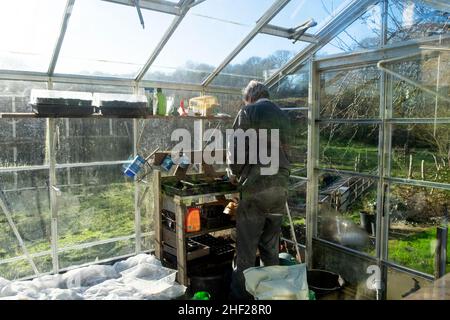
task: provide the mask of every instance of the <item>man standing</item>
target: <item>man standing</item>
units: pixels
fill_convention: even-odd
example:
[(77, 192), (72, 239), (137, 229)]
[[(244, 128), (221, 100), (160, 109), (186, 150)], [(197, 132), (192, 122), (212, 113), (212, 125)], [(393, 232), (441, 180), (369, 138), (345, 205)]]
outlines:
[[(255, 265), (258, 249), (264, 266), (279, 265), (279, 238), (281, 230), (282, 216), (286, 211), (287, 191), (290, 165), (287, 154), (286, 144), (289, 132), (289, 119), (278, 106), (269, 100), (269, 93), (267, 89), (261, 82), (251, 81), (243, 92), (245, 106), (241, 108), (233, 125), (235, 132), (232, 147), (228, 145), (228, 172), (230, 179), (239, 185), (241, 196), (236, 215), (236, 260), (231, 287), (231, 299), (252, 299), (251, 295), (246, 291), (243, 271)], [(239, 135), (252, 130), (256, 130), (258, 155), (251, 154), (255, 150), (250, 141), (245, 140), (245, 163), (236, 163), (239, 156), (235, 142)], [(278, 170), (274, 174), (266, 175), (262, 172), (269, 166), (260, 160), (261, 148), (265, 149), (267, 155), (268, 150), (276, 151), (277, 155), (271, 154), (271, 157), (278, 156)], [(260, 136), (265, 129), (267, 133), (267, 143), (261, 143)], [(273, 150), (271, 144), (278, 145), (277, 150)], [(279, 129), (278, 136), (273, 133)], [(279, 142), (273, 140), (279, 136)], [(251, 161), (256, 157), (258, 161)]]

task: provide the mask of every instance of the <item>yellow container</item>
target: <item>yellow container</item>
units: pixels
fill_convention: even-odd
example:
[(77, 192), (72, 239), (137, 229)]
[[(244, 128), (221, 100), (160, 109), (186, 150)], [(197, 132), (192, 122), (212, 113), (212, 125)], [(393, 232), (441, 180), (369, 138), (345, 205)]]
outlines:
[(212, 115), (212, 109), (219, 106), (218, 100), (216, 97), (212, 96), (200, 96), (202, 97), (191, 98), (189, 101), (189, 110), (190, 110), (196, 115), (207, 116)]

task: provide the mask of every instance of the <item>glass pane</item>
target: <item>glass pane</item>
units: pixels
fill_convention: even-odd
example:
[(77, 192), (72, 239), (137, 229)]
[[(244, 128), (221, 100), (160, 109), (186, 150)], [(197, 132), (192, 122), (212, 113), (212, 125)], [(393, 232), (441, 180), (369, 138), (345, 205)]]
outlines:
[(82, 243), (86, 243), (134, 234), (134, 182), (123, 175), (123, 169), (121, 165), (111, 165), (79, 168), (57, 169), (58, 188), (62, 191), (58, 199), (59, 215), (58, 235), (59, 233), (58, 246), (65, 247)]
[(442, 125), (422, 124), (411, 124), (407, 125), (395, 125), (393, 130), (392, 139), (391, 166), (391, 176), (410, 179), (431, 181), (443, 183), (450, 183), (450, 161), (449, 156), (450, 126), (447, 124)]
[(30, 0), (23, 0), (19, 1), (2, 1), (0, 5), (0, 37), (1, 41), (0, 52), (0, 69), (35, 71), (47, 71), (59, 33), (65, 7), (66, 1), (56, 0), (44, 0), (40, 1)]
[(344, 286), (341, 290), (337, 290), (325, 295), (322, 299), (331, 300), (375, 300), (376, 290), (368, 289), (367, 282), (369, 275), (367, 272), (369, 266), (377, 265), (375, 259), (357, 255), (336, 248), (314, 240), (312, 249), (314, 252), (314, 268), (330, 271), (341, 276), (344, 281)]
[(275, 1), (273, 0), (248, 0), (244, 1), (238, 0), (207, 0), (190, 10), (189, 15), (201, 16), (205, 16), (208, 18), (212, 18), (216, 20), (226, 20), (223, 22), (252, 25), (260, 18)]
[(377, 181), (373, 179), (344, 175), (332, 174), (324, 173), (319, 178), (319, 202), (318, 225), (318, 233), (320, 238), (337, 243), (341, 245), (367, 253), (371, 255), (375, 255), (375, 249), (376, 219)]
[[(392, 184), (390, 190), (390, 216), (388, 256), (389, 260), (403, 266), (429, 274), (434, 275), (435, 269), (435, 253), (438, 248), (436, 235), (438, 227), (448, 227), (448, 208), (450, 208), (450, 190), (436, 189), (396, 184)], [(450, 272), (450, 267), (447, 260), (447, 272)]]
[(323, 168), (360, 172), (364, 172), (374, 174), (378, 174), (378, 147), (379, 125), (338, 124), (328, 123), (320, 125), (320, 143), (319, 166)]
[(386, 300), (400, 300), (406, 298), (413, 293), (426, 285), (430, 284), (430, 281), (420, 277), (396, 270), (392, 268), (387, 268), (387, 287)]
[(0, 155), (0, 167), (19, 167), (35, 165), (42, 165), (48, 163), (45, 152), (46, 124), (46, 119), (23, 119), (0, 119), (0, 146), (1, 150)]
[[(152, 153), (157, 148), (162, 151), (165, 150), (171, 150), (178, 142), (171, 141), (171, 135), (174, 130), (181, 128), (187, 129), (193, 136), (194, 124), (194, 120), (180, 117), (174, 118), (170, 121), (162, 119), (139, 120), (138, 127), (138, 132), (137, 151), (141, 156), (146, 157)], [(141, 214), (141, 230), (143, 233), (153, 231), (154, 227), (153, 221), (154, 217), (154, 203), (153, 172), (147, 168), (141, 173), (145, 178), (139, 188), (139, 197), (140, 201), (139, 205)], [(167, 97), (172, 97), (175, 102), (181, 99), (186, 99), (197, 96), (199, 93), (186, 91), (177, 91), (163, 90)]]
[(145, 30), (141, 26), (136, 9), (132, 6), (127, 6), (96, 0), (76, 0), (56, 68), (56, 73), (63, 73), (89, 75), (102, 75), (129, 78), (134, 78), (155, 48), (174, 16), (143, 9), (142, 13), (145, 24)]
[[(8, 262), (2, 263), (0, 260), (0, 277), (4, 278), (11, 281), (31, 277), (35, 275), (31, 265), (27, 259), (21, 259), (13, 262)], [(51, 272), (53, 267), (52, 264), (52, 259), (51, 255), (41, 255), (33, 258), (34, 263), (39, 272), (40, 273), (44, 273)]]
[(77, 249), (65, 251), (59, 254), (59, 261), (61, 269), (94, 262), (121, 256), (126, 255), (132, 255), (135, 251), (135, 239), (126, 240), (113, 242), (82, 249)]
[(320, 117), (325, 118), (353, 119), (368, 118), (379, 118), (380, 94), (379, 87), (380, 71), (374, 66), (348, 70), (325, 72), (320, 75), (320, 102), (321, 108)]
[(258, 34), (231, 62), (212, 82), (213, 85), (232, 87), (245, 87), (251, 79), (257, 80), (263, 82), (275, 73), (298, 53), (307, 46), (307, 43), (298, 41), (294, 44), (292, 40), (263, 34)]
[[(34, 170), (32, 171), (6, 172), (0, 172), (0, 200), (6, 209), (19, 233), (29, 253), (38, 253), (50, 250), (50, 241), (51, 235), (48, 178), (48, 170)], [(5, 213), (1, 207), (0, 212), (0, 262), (5, 259), (23, 256), (24, 252), (6, 217)], [(8, 264), (10, 268), (17, 267), (16, 271), (6, 269), (0, 263), (0, 276), (8, 275), (8, 278), (13, 278), (22, 277), (33, 274), (30, 264), (26, 260), (15, 262)], [(38, 267), (39, 272), (47, 272), (48, 270)], [(37, 265), (39, 259), (35, 258), (35, 264)]]
[(93, 92), (108, 93), (118, 93), (131, 94), (134, 92), (134, 88), (131, 87), (121, 86), (97, 85), (85, 84), (61, 83), (53, 83), (53, 90), (70, 91), (75, 91), (88, 92), (95, 93)]
[(246, 1), (234, 0), (208, 0), (196, 6), (190, 10), (147, 73), (144, 79), (164, 81), (171, 81), (185, 83), (200, 83), (210, 72), (214, 70), (251, 30), (256, 22), (272, 4), (274, 0), (250, 0)]
[(381, 4), (377, 4), (369, 9), (358, 19), (354, 22), (325, 46), (317, 52), (316, 57), (324, 56), (334, 54), (357, 51), (359, 50), (375, 48), (381, 45)]
[[(444, 66), (450, 65), (450, 52), (442, 52), (435, 54), (431, 57), (424, 59), (409, 60), (386, 65), (384, 66), (399, 76), (392, 76), (392, 99), (393, 117), (398, 118), (423, 118), (450, 117), (450, 106), (449, 89), (450, 69)], [(431, 90), (437, 92), (443, 97), (447, 97), (447, 101), (441, 98), (424, 90), (425, 89)], [(416, 85), (408, 83), (399, 77), (404, 77), (417, 83)], [(433, 45), (433, 47), (439, 47), (439, 45)]]
[(346, 0), (322, 0), (312, 5), (309, 0), (291, 0), (286, 6), (270, 23), (270, 24), (287, 28), (292, 28), (300, 25), (312, 18), (319, 24), (315, 27), (311, 28), (307, 33), (317, 33), (324, 24), (337, 15), (337, 13), (350, 1)]
[(42, 82), (14, 81), (0, 80), (0, 112), (3, 113), (20, 112), (18, 113), (27, 112), (32, 112), (32, 108), (28, 104), (30, 100), (30, 93), (32, 89), (47, 89), (47, 84)]
[[(302, 177), (306, 177), (307, 151), (307, 139), (308, 135), (307, 128), (307, 110), (288, 110), (295, 108), (307, 108), (308, 104), (309, 70), (309, 67), (307, 64), (295, 72), (289, 75), (284, 78), (272, 88), (271, 93), (273, 101), (283, 108), (290, 119), (290, 124), (292, 129), (291, 136), (289, 143), (290, 159), (292, 167), (291, 174)], [(300, 183), (300, 181), (296, 181), (293, 185)]]
[(215, 96), (218, 100), (220, 105), (219, 110), (220, 113), (223, 113), (229, 115), (234, 118), (237, 114), (242, 106), (243, 106), (242, 95), (240, 94), (232, 94), (212, 93), (208, 93), (208, 92), (205, 94)]
[(271, 97), (284, 107), (307, 107), (308, 103), (309, 83), (309, 66), (310, 65), (306, 64), (293, 73), (288, 75), (274, 85), (270, 90)]
[(155, 246), (155, 242), (154, 235), (150, 236), (148, 236), (142, 237), (141, 246), (141, 250), (144, 251), (149, 250), (153, 250)]
[[(300, 180), (295, 176), (299, 176), (302, 174), (297, 173), (293, 170), (294, 173), (291, 174), (288, 192), (288, 203), (294, 226), (295, 233), (298, 244), (306, 245), (306, 201), (307, 191), (306, 187), (307, 183), (305, 180)], [(282, 230), (282, 235), (284, 238), (292, 241), (293, 239), (291, 232), (291, 229), (288, 217), (284, 215), (283, 219)], [(289, 248), (295, 250), (295, 247), (290, 248), (289, 243), (281, 243), (285, 248)], [(295, 257), (296, 253), (289, 251), (291, 254), (292, 252)]]
[(59, 142), (56, 149), (56, 157), (57, 163), (85, 163), (99, 161), (115, 161), (126, 160), (133, 154), (133, 120), (127, 119), (57, 119), (56, 123)]
[(448, 27), (448, 12), (441, 11), (420, 0), (389, 0), (388, 23), (388, 42), (392, 43), (402, 41), (413, 39), (422, 38), (435, 35), (448, 34), (450, 30)]

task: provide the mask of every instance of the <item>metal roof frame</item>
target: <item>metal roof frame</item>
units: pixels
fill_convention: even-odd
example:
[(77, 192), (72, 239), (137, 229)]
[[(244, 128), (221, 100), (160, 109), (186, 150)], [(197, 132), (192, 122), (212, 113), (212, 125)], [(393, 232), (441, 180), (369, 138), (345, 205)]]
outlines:
[[(273, 25), (267, 24), (267, 25), (263, 27), (260, 31), (261, 34), (266, 34), (274, 36), (281, 37), (289, 39), (292, 39), (293, 35), (292, 29), (288, 28), (285, 28)], [(316, 36), (312, 34), (306, 33), (301, 36), (297, 39), (300, 41), (314, 43), (318, 42), (318, 40)]]
[(72, 12), (73, 7), (75, 3), (75, 0), (67, 0), (66, 6), (64, 12), (64, 16), (60, 29), (59, 35), (55, 46), (53, 52), (52, 56), (47, 73), (51, 76), (54, 72), (59, 55), (64, 39), (67, 28)]
[[(37, 72), (6, 70), (0, 70), (0, 79), (39, 81), (82, 83), (127, 86), (146, 86), (155, 85), (169, 89), (192, 90), (229, 93), (237, 93), (238, 89), (210, 85), (214, 79), (251, 41), (258, 34), (266, 34), (290, 39), (291, 35), (290, 29), (268, 24), (291, 0), (277, 0), (262, 16), (251, 31), (211, 74), (200, 84), (187, 84), (156, 81), (144, 81), (143, 77), (161, 52), (190, 9), (207, 0), (180, 0), (177, 4), (164, 0), (140, 0), (140, 8), (170, 14), (176, 16), (168, 28), (157, 46), (150, 55), (147, 61), (134, 80), (109, 77), (103, 77), (61, 74), (54, 74), (60, 51), (64, 41), (65, 35), (76, 0), (67, 0), (66, 6), (58, 38), (55, 45), (47, 73)], [(353, 0), (315, 35), (305, 34), (298, 40), (311, 43), (305, 49), (298, 54), (267, 81), (267, 85), (271, 86), (296, 68), (358, 18), (372, 5), (380, 0)], [(134, 0), (101, 0), (121, 5), (134, 6)]]
[(304, 50), (299, 53), (277, 72), (268, 79), (265, 83), (267, 86), (271, 87), (290, 73), (297, 69), (300, 65), (304, 63), (314, 54), (355, 21), (371, 7), (381, 0), (353, 0), (340, 12), (323, 27), (317, 34), (318, 41), (307, 46)]
[(263, 15), (258, 21), (254, 28), (250, 32), (241, 42), (224, 60), (202, 83), (203, 87), (207, 87), (222, 70), (238, 55), (255, 36), (259, 33), (262, 28), (266, 25), (291, 1), (289, 0), (277, 0)]
[(181, 10), (180, 15), (176, 16), (173, 20), (171, 24), (166, 31), (159, 43), (153, 51), (145, 64), (136, 77), (134, 81), (141, 81), (153, 63), (161, 52), (188, 12), (193, 4), (195, 4), (195, 0), (181, 0), (179, 3)]
[[(139, 83), (132, 79), (122, 78), (106, 77), (66, 74), (54, 74), (51, 76), (44, 72), (8, 70), (0, 70), (0, 80), (28, 81), (41, 82), (68, 83), (94, 85), (104, 85), (124, 87), (157, 87), (170, 90), (181, 90), (202, 92), (205, 88), (198, 84), (192, 84), (157, 81), (153, 81), (141, 80)], [(216, 86), (209, 86), (206, 91), (213, 93), (236, 94), (242, 94), (239, 89), (235, 88)]]
[[(175, 4), (172, 2), (161, 0), (140, 0), (139, 5), (141, 9), (146, 9), (159, 12), (178, 16), (181, 15), (181, 9), (178, 4)], [(124, 5), (135, 7), (134, 0), (102, 0), (104, 1)]]

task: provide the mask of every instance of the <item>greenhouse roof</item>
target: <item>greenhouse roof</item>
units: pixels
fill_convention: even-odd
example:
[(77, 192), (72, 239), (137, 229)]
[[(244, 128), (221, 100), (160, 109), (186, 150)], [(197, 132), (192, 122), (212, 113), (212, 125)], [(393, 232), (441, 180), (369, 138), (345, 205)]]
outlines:
[[(351, 41), (360, 33), (371, 34), (381, 30), (381, 13), (382, 7), (380, 0), (325, 0), (315, 1), (299, 0), (140, 0), (44, 0), (40, 1), (24, 0), (20, 1), (5, 1), (0, 4), (0, 20), (2, 43), (0, 50), (0, 73), (4, 79), (21, 79), (26, 75), (30, 80), (56, 78), (104, 80), (127, 83), (145, 81), (153, 83), (173, 83), (189, 85), (193, 88), (224, 87), (237, 88), (250, 79), (257, 79), (271, 83), (297, 68), (313, 54), (328, 44), (328, 53), (340, 53), (343, 46), (333, 45), (332, 40), (366, 13), (370, 13), (369, 30), (357, 27)], [(249, 61), (256, 56), (272, 60), (264, 72), (232, 67)], [(415, 0), (448, 15), (450, 5), (444, 0)], [(405, 12), (397, 13), (404, 16)]]

